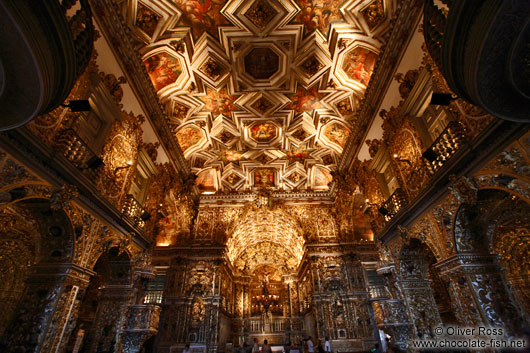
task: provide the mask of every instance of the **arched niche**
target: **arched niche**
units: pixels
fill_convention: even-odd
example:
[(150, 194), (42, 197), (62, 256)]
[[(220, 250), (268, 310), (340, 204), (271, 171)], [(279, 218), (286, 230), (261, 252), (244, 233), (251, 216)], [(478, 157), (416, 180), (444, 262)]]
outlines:
[[(69, 279), (74, 251), (74, 228), (68, 216), (63, 209), (51, 209), (49, 199), (35, 198), (24, 198), (3, 207), (0, 213), (0, 243), (0, 257), (3, 262), (0, 275), (5, 281), (0, 294), (1, 298), (12, 297), (10, 301), (5, 299), (2, 311), (5, 324), (0, 327), (4, 342), (9, 342), (7, 349), (17, 349), (21, 347), (25, 349), (47, 349), (57, 343), (57, 336), (52, 331), (60, 328), (49, 325), (65, 304), (60, 297), (70, 295), (72, 288)], [(27, 339), (29, 332), (39, 332), (30, 343)]]
[(448, 283), (442, 279), (438, 268), (435, 267), (437, 259), (433, 251), (427, 244), (422, 242), (418, 239), (412, 239), (411, 244), (416, 247), (416, 249), (421, 258), (420, 260), (424, 266), (424, 270), (426, 270), (427, 278), (430, 282), (430, 286), (432, 289), (433, 296), (442, 324), (447, 325), (456, 324), (457, 320), (455, 315), (448, 288)]

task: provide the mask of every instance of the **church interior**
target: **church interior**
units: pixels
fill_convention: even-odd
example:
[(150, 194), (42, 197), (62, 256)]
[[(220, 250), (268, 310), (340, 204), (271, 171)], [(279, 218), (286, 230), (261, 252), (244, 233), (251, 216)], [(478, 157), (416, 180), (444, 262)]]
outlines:
[[(305, 341), (310, 336), (315, 347), (329, 339), (333, 353), (420, 351), (412, 342), (436, 339), (438, 327), (501, 327), (504, 339), (523, 338), (530, 350), (530, 9), (529, 1), (367, 0), (0, 0), (0, 299), (0, 352), (36, 353), (144, 352), (185, 353), (247, 353), (267, 340), (274, 352), (310, 352)], [(503, 347), (488, 347), (479, 352), (504, 352)]]

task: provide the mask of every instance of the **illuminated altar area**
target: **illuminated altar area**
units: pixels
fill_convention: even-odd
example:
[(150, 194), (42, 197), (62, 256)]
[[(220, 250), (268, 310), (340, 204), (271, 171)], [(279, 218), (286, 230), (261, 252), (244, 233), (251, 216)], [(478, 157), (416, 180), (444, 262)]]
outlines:
[[(376, 264), (377, 252), (373, 244), (363, 237), (348, 246), (337, 244), (336, 226), (326, 216), (330, 210), (329, 205), (307, 206), (299, 200), (290, 207), (275, 200), (272, 193), (262, 192), (255, 195), (250, 203), (242, 200), (237, 207), (219, 207), (219, 197), (208, 196), (198, 214), (198, 228), (207, 216), (209, 222), (230, 217), (226, 235), (220, 234), (221, 228), (211, 229), (201, 235), (205, 239), (226, 239), (226, 257), (222, 260), (223, 253), (209, 240), (200, 248), (181, 248), (177, 246), (159, 248), (155, 254), (154, 263), (157, 268), (166, 268), (165, 308), (161, 318), (162, 322), (175, 324), (162, 325), (159, 349), (170, 348), (177, 342), (200, 342), (215, 333), (217, 343), (229, 342), (238, 347), (252, 343), (256, 338), (261, 345), (265, 339), (273, 346), (298, 345), (308, 336), (328, 335), (333, 339), (337, 350), (368, 347), (374, 342), (369, 300), (362, 265)], [(303, 236), (305, 230), (299, 226), (299, 217), (305, 214), (315, 215), (315, 223), (309, 222), (303, 226), (317, 229), (322, 241), (313, 245), (306, 244), (312, 239)], [(214, 324), (220, 328), (214, 331), (208, 329)], [(216, 206), (215, 213), (209, 213), (212, 206)], [(188, 323), (184, 326), (177, 325), (182, 320)]]

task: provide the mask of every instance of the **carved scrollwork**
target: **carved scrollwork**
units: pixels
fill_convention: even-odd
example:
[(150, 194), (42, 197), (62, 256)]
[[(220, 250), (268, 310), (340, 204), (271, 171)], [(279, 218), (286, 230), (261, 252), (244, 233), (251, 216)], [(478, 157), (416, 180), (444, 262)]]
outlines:
[(60, 189), (53, 193), (50, 199), (50, 206), (53, 210), (57, 210), (64, 209), (68, 206), (71, 201), (79, 196), (79, 193), (77, 187), (73, 185), (63, 185)]

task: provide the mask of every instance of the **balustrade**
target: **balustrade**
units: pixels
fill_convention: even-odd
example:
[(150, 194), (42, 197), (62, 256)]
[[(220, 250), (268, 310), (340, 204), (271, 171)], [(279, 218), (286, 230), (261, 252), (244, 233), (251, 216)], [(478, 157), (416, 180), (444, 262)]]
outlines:
[(143, 302), (145, 303), (143, 304), (161, 304), (162, 302), (163, 294), (163, 290), (147, 290), (145, 294)]
[(368, 287), (370, 295), (370, 296), (372, 300), (375, 300), (383, 298), (388, 298), (389, 296), (385, 287), (383, 286), (370, 286)]
[(149, 218), (149, 214), (135, 198), (132, 194), (127, 194), (125, 198), (125, 202), (122, 211), (123, 216), (127, 217), (134, 221), (135, 225), (141, 228), (145, 227), (145, 221)]
[(255, 318), (253, 319), (249, 319), (247, 323), (247, 327), (249, 332), (254, 333), (259, 333), (266, 332), (270, 333), (283, 332), (287, 327), (287, 320), (289, 319), (283, 318), (273, 318), (270, 322), (270, 324), (266, 324), (263, 318)]
[(91, 177), (95, 177), (96, 169), (103, 164), (99, 158), (73, 129), (65, 129), (56, 135), (54, 143), (55, 148), (69, 161), (78, 168), (88, 173)]
[(434, 174), (438, 170), (451, 158), (462, 145), (466, 138), (466, 133), (464, 128), (458, 121), (451, 121), (440, 135), (427, 150), (423, 153), (423, 157), (428, 161), (427, 165), (430, 173)]
[(397, 188), (394, 192), (382, 205), (379, 209), (379, 212), (383, 215), (386, 222), (390, 221), (399, 211), (403, 207), (407, 204), (407, 198), (405, 193), (402, 188)]

